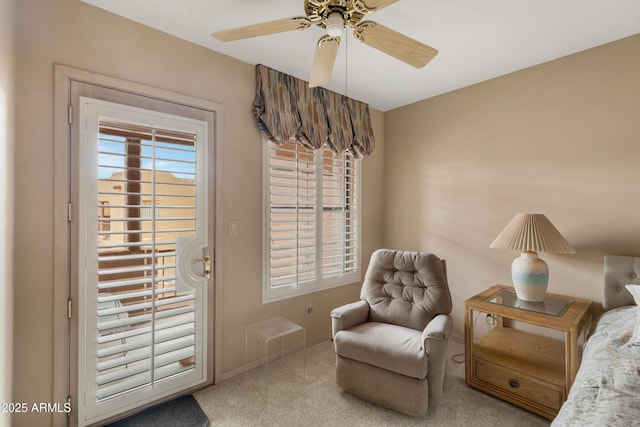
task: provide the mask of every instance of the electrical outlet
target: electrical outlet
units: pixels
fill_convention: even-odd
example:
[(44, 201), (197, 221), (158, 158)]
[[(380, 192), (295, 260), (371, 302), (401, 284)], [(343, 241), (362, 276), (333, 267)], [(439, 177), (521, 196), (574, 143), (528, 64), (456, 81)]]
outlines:
[(310, 318), (313, 313), (313, 307), (312, 305), (308, 305), (306, 308), (306, 316)]
[(493, 315), (489, 314), (486, 314), (485, 318), (485, 322), (490, 325), (495, 326), (496, 324), (496, 319)]

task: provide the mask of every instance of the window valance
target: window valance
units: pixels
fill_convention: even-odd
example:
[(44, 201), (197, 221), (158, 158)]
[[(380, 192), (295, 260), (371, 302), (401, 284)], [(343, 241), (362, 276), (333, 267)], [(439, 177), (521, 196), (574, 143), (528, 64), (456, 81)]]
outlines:
[(338, 155), (348, 149), (357, 158), (366, 157), (372, 152), (375, 146), (368, 105), (320, 87), (310, 88), (307, 82), (259, 64), (256, 68), (256, 95), (254, 103), (254, 113), (257, 119), (259, 129), (266, 138), (277, 144), (296, 141), (307, 148), (315, 150), (325, 146)]

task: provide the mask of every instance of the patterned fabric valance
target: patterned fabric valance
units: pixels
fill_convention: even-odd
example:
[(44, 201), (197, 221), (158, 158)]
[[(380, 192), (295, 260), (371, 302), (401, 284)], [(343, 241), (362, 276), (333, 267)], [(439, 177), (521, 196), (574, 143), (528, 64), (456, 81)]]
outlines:
[(320, 87), (309, 88), (307, 82), (264, 66), (256, 65), (256, 95), (254, 103), (254, 112), (260, 130), (266, 138), (278, 144), (295, 141), (306, 147), (314, 150), (326, 146), (337, 155), (348, 149), (357, 158), (367, 157), (373, 150), (375, 146), (368, 105)]

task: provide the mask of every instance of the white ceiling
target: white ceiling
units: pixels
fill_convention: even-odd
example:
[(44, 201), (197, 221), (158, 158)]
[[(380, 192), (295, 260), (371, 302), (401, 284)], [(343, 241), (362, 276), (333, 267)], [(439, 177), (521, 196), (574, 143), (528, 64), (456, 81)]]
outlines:
[[(376, 21), (439, 50), (439, 54), (422, 69), (416, 69), (361, 43), (349, 34), (343, 38), (328, 88), (368, 103), (374, 108), (385, 111), (629, 36), (640, 33), (640, 0), (402, 0), (368, 16), (364, 19)], [(308, 81), (317, 39), (324, 34), (324, 30), (315, 26), (303, 31), (296, 31), (224, 43), (211, 37), (211, 32), (278, 19), (304, 15), (304, 0), (134, 0), (124, 1), (102, 0), (81, 0), (88, 3), (210, 49), (252, 64), (260, 63)]]

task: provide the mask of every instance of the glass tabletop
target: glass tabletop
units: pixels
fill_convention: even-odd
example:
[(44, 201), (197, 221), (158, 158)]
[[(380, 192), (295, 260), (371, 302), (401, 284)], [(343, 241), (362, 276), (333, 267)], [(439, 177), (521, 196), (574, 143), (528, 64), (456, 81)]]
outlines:
[(534, 312), (557, 317), (561, 317), (569, 306), (575, 301), (568, 298), (546, 296), (543, 302), (531, 302), (522, 300), (517, 298), (515, 291), (507, 289), (505, 289), (489, 298), (487, 298), (486, 302), (495, 304)]
[(247, 326), (247, 332), (250, 332), (267, 340), (278, 338), (291, 333), (303, 330), (303, 327), (283, 317), (277, 317)]

